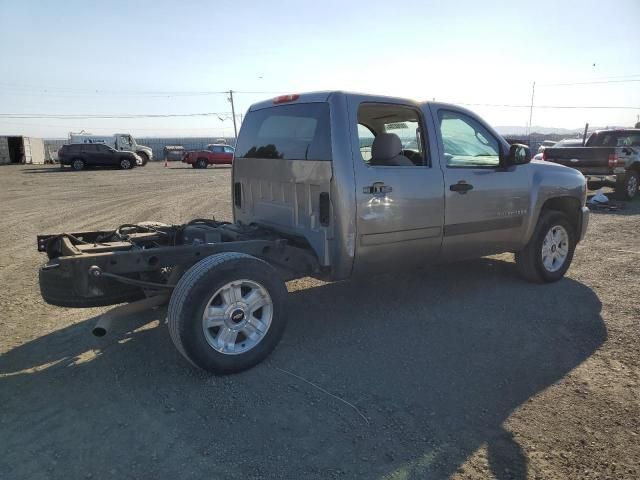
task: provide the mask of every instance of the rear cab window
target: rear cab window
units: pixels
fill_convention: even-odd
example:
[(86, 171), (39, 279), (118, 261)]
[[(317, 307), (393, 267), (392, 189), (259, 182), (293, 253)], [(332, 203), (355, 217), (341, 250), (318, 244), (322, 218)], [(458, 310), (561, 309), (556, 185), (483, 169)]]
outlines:
[(301, 103), (296, 104), (273, 106), (249, 112), (243, 123), (235, 151), (236, 158), (256, 158), (294, 160), (328, 161), (332, 159), (331, 149), (329, 103)]

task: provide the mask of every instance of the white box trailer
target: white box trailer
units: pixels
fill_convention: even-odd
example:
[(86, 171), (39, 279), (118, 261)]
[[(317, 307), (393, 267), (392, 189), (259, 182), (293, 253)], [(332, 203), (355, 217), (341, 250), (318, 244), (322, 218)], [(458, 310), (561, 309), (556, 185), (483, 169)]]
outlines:
[(45, 164), (45, 151), (43, 139), (34, 137), (18, 136), (0, 136), (0, 164)]

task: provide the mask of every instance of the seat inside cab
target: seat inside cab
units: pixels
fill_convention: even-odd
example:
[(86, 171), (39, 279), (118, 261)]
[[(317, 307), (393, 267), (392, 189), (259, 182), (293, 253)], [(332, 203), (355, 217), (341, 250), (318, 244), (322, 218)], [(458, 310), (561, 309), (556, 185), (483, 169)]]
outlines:
[(360, 150), (363, 160), (372, 166), (414, 167), (426, 165), (424, 149), (422, 138), (422, 127), (419, 113), (417, 109), (408, 106), (373, 103), (363, 103), (358, 110), (358, 133), (360, 144)]

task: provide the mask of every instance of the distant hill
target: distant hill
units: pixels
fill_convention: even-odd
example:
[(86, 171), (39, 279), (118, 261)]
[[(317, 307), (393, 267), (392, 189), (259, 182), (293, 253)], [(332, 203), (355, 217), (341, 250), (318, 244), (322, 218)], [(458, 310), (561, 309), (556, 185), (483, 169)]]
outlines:
[[(545, 135), (549, 135), (551, 134), (571, 136), (577, 134), (582, 134), (585, 127), (581, 127), (573, 129), (560, 128), (537, 126), (533, 126), (530, 132)], [(494, 128), (502, 135), (526, 135), (528, 131), (528, 127), (518, 126), (498, 126)], [(589, 132), (605, 129), (614, 128), (630, 128), (632, 127), (609, 126), (589, 126)]]
[[(548, 127), (536, 126), (531, 127), (531, 132), (542, 134), (548, 134), (571, 135), (582, 131), (584, 129), (572, 129)], [(524, 135), (528, 133), (528, 128), (520, 126), (498, 126), (494, 128), (501, 134), (504, 135)]]

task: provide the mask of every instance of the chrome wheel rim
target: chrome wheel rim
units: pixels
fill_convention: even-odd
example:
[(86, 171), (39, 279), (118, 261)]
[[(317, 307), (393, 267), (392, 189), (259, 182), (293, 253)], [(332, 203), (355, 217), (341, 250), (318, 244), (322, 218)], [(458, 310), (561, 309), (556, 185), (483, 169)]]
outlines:
[(81, 170), (83, 166), (83, 162), (80, 160), (75, 160), (73, 163), (73, 168), (76, 170)]
[(569, 252), (569, 236), (565, 228), (560, 225), (555, 225), (549, 229), (543, 241), (541, 254), (543, 266), (549, 272), (555, 272), (561, 269), (565, 263)]
[(273, 302), (266, 288), (253, 280), (235, 280), (226, 284), (215, 292), (206, 304), (202, 317), (202, 326), (207, 343), (217, 352), (227, 355), (235, 355), (244, 353), (252, 349), (264, 339), (271, 325), (273, 314)]
[(124, 169), (129, 169), (130, 165), (130, 161), (125, 159), (121, 161), (121, 167)]
[(638, 180), (636, 176), (634, 175), (630, 175), (630, 176), (627, 183), (627, 192), (629, 196), (630, 197), (634, 197), (638, 189)]

